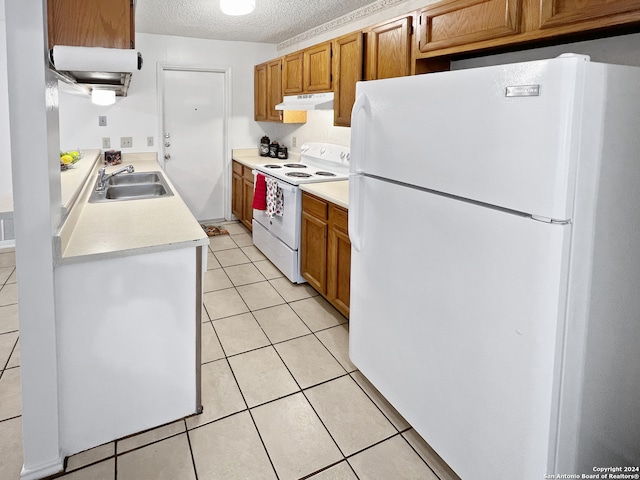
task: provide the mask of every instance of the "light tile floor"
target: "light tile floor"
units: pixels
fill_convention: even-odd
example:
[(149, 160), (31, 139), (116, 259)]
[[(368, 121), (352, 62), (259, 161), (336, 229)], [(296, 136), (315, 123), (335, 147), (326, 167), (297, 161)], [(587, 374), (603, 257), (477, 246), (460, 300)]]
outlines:
[[(203, 413), (82, 452), (67, 459), (64, 480), (114, 480), (297, 479), (448, 480), (458, 478), (356, 368), (348, 358), (348, 321), (309, 286), (292, 284), (252, 245), (250, 233), (239, 223), (224, 224), (230, 235), (211, 238), (205, 284), (202, 342), (202, 377)], [(0, 480), (18, 480), (22, 462), (20, 369), (15, 252), (5, 249), (0, 254)]]

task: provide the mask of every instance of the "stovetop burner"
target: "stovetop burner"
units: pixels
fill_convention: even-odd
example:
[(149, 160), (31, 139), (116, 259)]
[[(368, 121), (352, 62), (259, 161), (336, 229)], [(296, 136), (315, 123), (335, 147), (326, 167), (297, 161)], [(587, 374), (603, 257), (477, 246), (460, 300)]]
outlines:
[(314, 173), (319, 176), (333, 177), (337, 175), (333, 173), (326, 171), (318, 171)]
[(303, 178), (307, 178), (312, 176), (311, 174), (300, 172), (289, 172), (284, 174), (291, 177)]
[(281, 165), (271, 164), (267, 164), (263, 166), (266, 168), (273, 169), (283, 168), (282, 167)]
[(285, 167), (292, 168), (307, 168), (307, 165), (306, 165), (299, 163), (287, 163), (289, 164), (284, 164)]

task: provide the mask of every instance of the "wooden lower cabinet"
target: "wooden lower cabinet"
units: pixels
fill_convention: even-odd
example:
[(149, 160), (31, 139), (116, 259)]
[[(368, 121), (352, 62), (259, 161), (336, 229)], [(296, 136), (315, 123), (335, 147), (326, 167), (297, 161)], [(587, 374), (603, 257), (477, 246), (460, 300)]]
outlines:
[(350, 262), (351, 246), (348, 235), (348, 211), (343, 208), (303, 191), (302, 202), (302, 220), (300, 253), (301, 257), (301, 275), (339, 311), (348, 318), (349, 314), (350, 282)]
[(252, 169), (243, 165), (236, 161), (232, 161), (232, 213), (250, 230), (252, 230), (252, 208), (254, 188), (254, 183)]

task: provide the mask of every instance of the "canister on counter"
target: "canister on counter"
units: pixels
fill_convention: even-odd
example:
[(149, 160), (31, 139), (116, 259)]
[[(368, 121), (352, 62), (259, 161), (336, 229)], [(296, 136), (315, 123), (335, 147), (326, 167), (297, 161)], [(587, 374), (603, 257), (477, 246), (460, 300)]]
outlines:
[(269, 157), (273, 158), (277, 158), (278, 156), (279, 143), (278, 142), (274, 140), (270, 145), (269, 152)]
[(270, 152), (270, 141), (269, 137), (265, 135), (261, 139), (261, 141), (259, 145), (259, 155), (265, 157), (269, 156)]
[(288, 159), (288, 150), (286, 146), (281, 145), (278, 149), (277, 153), (277, 157), (280, 159)]

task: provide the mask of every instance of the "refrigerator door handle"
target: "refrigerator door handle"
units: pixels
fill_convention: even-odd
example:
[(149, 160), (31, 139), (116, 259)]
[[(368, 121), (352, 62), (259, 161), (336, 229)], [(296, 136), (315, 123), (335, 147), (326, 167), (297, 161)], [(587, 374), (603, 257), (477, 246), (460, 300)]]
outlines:
[(362, 196), (362, 187), (365, 177), (363, 173), (351, 173), (349, 179), (349, 203), (348, 230), (349, 238), (353, 249), (357, 252), (362, 252), (362, 228), (364, 212), (364, 204)]
[(352, 246), (356, 252), (361, 252), (363, 247), (362, 230), (364, 211), (364, 207), (362, 185), (364, 181), (364, 163), (366, 159), (366, 137), (368, 120), (371, 116), (371, 108), (369, 100), (365, 94), (360, 94), (356, 99), (352, 112), (352, 123), (351, 162), (349, 189), (349, 209), (348, 224), (349, 236)]
[(360, 94), (356, 99), (353, 108), (351, 121), (352, 129), (352, 133), (350, 156), (351, 173), (359, 174), (364, 172), (364, 162), (366, 158), (366, 135), (368, 120), (371, 116), (371, 107), (368, 98), (365, 94)]

